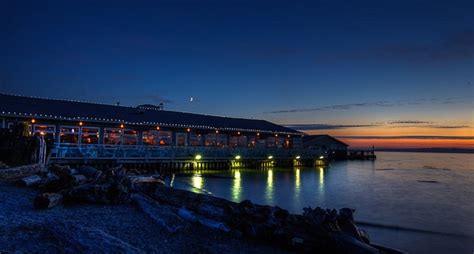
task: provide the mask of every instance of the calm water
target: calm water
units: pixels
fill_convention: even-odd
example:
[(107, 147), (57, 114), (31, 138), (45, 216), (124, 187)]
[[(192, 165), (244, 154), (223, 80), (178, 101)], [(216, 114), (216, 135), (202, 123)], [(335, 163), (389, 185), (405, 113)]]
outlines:
[(355, 217), (357, 221), (372, 223), (376, 226), (364, 226), (371, 236), (372, 241), (408, 251), (412, 253), (473, 253), (474, 249), (474, 154), (411, 153), (379, 152), (377, 161), (349, 161), (332, 163), (329, 168), (316, 168), (274, 169), (262, 170), (246, 169), (227, 171), (205, 171), (177, 177), (174, 182), (175, 187), (201, 192), (205, 192), (237, 202), (248, 199), (261, 204), (277, 205), (294, 213), (301, 213), (303, 207), (310, 206), (314, 207), (337, 208), (350, 207), (356, 209)]

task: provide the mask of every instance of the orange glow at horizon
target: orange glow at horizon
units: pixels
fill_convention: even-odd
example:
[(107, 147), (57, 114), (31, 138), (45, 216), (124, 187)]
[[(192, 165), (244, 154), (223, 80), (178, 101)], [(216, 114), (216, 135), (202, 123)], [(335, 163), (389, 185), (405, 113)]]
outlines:
[[(319, 130), (307, 131), (308, 134), (326, 134), (337, 137), (342, 141), (348, 144), (352, 147), (368, 147), (405, 148), (469, 148), (474, 149), (474, 128), (469, 127), (461, 128), (440, 128), (400, 127), (386, 127), (351, 128), (347, 129)], [(418, 138), (409, 136), (425, 136), (428, 138)], [(440, 136), (443, 138), (435, 138)], [(350, 136), (356, 136), (353, 138)]]
[(410, 138), (392, 139), (362, 138), (338, 138), (342, 141), (350, 145), (350, 147), (369, 147), (376, 146), (374, 147), (395, 148), (469, 148), (474, 149), (474, 139), (465, 140), (451, 139), (424, 139)]

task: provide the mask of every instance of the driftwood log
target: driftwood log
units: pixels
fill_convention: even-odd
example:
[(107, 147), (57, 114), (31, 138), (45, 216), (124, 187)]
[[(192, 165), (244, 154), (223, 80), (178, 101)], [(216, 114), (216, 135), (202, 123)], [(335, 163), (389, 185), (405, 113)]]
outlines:
[(19, 184), (22, 186), (33, 186), (38, 185), (42, 182), (42, 178), (38, 175), (32, 175), (22, 178), (19, 182)]
[(177, 215), (176, 211), (169, 206), (165, 206), (161, 205), (156, 201), (145, 195), (138, 193), (132, 195), (132, 198), (136, 205), (146, 214), (154, 221), (168, 230), (169, 232), (174, 233), (189, 226), (189, 223)]
[(335, 210), (327, 210), (319, 208), (305, 208), (303, 215), (291, 214), (286, 210), (277, 207), (257, 205), (247, 200), (240, 203), (235, 203), (224, 199), (202, 194), (193, 193), (163, 186), (155, 186), (156, 188), (147, 194), (163, 205), (168, 205), (178, 210), (178, 215), (187, 220), (197, 222), (207, 226), (220, 229), (224, 231), (230, 231), (235, 234), (281, 246), (306, 252), (325, 253), (385, 253), (369, 243), (368, 237), (363, 237), (360, 231), (356, 227), (352, 217), (353, 209), (341, 209), (339, 213)]
[(130, 188), (134, 190), (134, 191), (138, 191), (149, 192), (154, 190), (157, 185), (165, 185), (165, 183), (162, 177), (158, 175), (153, 175), (151, 176), (128, 176), (128, 178), (130, 182)]
[(38, 195), (34, 200), (34, 207), (38, 209), (42, 209), (51, 208), (61, 204), (64, 196), (58, 193), (43, 193), (45, 194)]
[(145, 253), (144, 251), (127, 243), (120, 239), (112, 235), (97, 228), (70, 223), (60, 222), (56, 222), (52, 223), (48, 223), (44, 226), (49, 236), (66, 244), (61, 252), (68, 253)]
[(9, 179), (21, 178), (26, 176), (30, 176), (31, 175), (36, 174), (44, 170), (44, 169), (41, 165), (37, 164), (30, 164), (32, 165), (28, 165), (11, 168), (3, 169), (0, 170), (0, 178)]

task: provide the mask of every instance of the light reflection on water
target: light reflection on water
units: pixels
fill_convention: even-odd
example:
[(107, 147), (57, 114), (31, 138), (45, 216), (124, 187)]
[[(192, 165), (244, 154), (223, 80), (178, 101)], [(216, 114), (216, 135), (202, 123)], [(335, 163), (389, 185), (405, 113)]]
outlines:
[(242, 189), (241, 188), (241, 179), (240, 170), (236, 169), (238, 170), (234, 170), (234, 177), (232, 187), (232, 200), (241, 200)]
[(196, 174), (192, 176), (192, 185), (193, 187), (198, 189), (202, 189), (204, 184), (204, 179), (201, 175), (197, 174)]
[(268, 169), (266, 173), (267, 173), (267, 182), (265, 190), (265, 195), (267, 203), (273, 203), (273, 194), (274, 196), (273, 189), (273, 169)]
[[(348, 161), (332, 163), (329, 168), (300, 168), (286, 169), (274, 168), (265, 170), (247, 169), (205, 172), (189, 177), (176, 177), (175, 187), (187, 189), (190, 185), (195, 188), (204, 189), (214, 195), (238, 202), (247, 199), (260, 204), (277, 205), (294, 213), (301, 213), (304, 206), (320, 206), (324, 208), (335, 208), (350, 207), (356, 209), (355, 219), (375, 223), (474, 236), (474, 172), (474, 155), (461, 154), (384, 153), (383, 153), (379, 152), (377, 161)], [(378, 242), (414, 252), (442, 253), (447, 251), (462, 252), (469, 249), (474, 250), (474, 246), (470, 242), (458, 239), (451, 241), (445, 237), (438, 239), (418, 234), (408, 236), (404, 233), (368, 228), (369, 233), (376, 232), (374, 239)], [(457, 246), (450, 249), (446, 246)], [(179, 186), (177, 182), (185, 183)]]

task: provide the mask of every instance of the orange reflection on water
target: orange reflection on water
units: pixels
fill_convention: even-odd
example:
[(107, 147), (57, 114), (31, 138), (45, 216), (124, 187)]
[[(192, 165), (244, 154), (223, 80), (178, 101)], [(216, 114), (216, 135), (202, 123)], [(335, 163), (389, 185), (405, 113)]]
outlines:
[(455, 148), (474, 148), (474, 139), (422, 139), (416, 138), (390, 139), (386, 138), (382, 139), (372, 138), (363, 139), (365, 138), (341, 138), (342, 141), (349, 144), (352, 147), (370, 147), (374, 146), (376, 147), (399, 148), (448, 148), (446, 147)]

